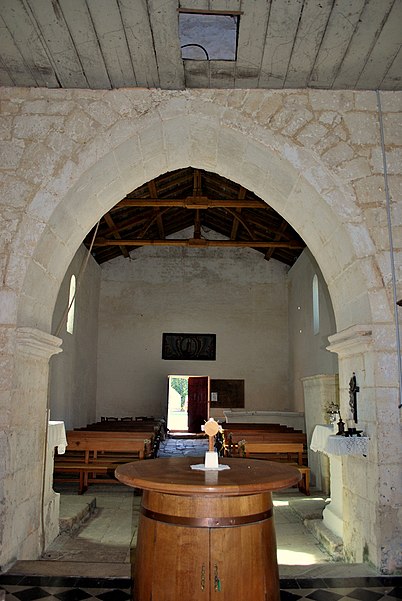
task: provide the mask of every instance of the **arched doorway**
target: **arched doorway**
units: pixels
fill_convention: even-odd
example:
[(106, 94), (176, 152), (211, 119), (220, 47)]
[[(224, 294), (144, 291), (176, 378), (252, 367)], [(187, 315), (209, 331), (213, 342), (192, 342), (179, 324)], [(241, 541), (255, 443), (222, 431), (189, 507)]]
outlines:
[[(48, 335), (55, 300), (63, 276), (78, 246), (98, 218), (130, 190), (166, 171), (189, 165), (212, 170), (251, 189), (280, 213), (302, 236), (319, 264), (328, 286), (334, 308), (339, 336), (336, 343), (340, 359), (340, 380), (347, 381), (352, 363), (357, 363), (365, 379), (369, 408), (375, 406), (379, 381), (370, 375), (379, 372), (384, 358), (395, 358), (390, 331), (380, 343), (371, 335), (379, 318), (372, 317), (372, 306), (377, 283), (371, 278), (377, 267), (371, 238), (350, 190), (311, 150), (299, 146), (269, 129), (269, 121), (251, 119), (246, 109), (226, 111), (197, 95), (165, 94), (161, 101), (157, 92), (144, 92), (136, 105), (135, 117), (130, 120), (120, 116), (106, 133), (104, 128), (89, 133), (86, 147), (75, 154), (74, 161), (60, 148), (60, 173), (50, 178), (46, 172), (37, 176), (42, 185), (29, 204), (13, 244), (8, 272), (14, 287), (4, 314), (9, 334), (10, 362), (7, 380), (9, 419), (16, 440), (22, 440), (29, 421), (29, 441), (24, 443), (19, 466), (12, 450), (5, 450), (9, 461), (8, 482), (18, 471), (22, 478), (32, 469), (32, 447), (39, 453), (43, 442), (48, 373), (48, 357), (57, 349), (57, 342)], [(41, 470), (36, 464), (33, 474), (34, 493), (21, 499), (21, 484), (16, 477), (6, 491), (3, 514), (8, 525), (3, 538), (8, 539), (9, 530), (19, 523), (18, 534), (4, 547), (2, 563), (20, 554), (31, 557), (37, 554), (40, 535), (39, 511)], [(379, 511), (382, 500), (366, 489), (362, 498), (368, 500), (365, 514), (358, 514), (351, 493), (345, 492), (347, 519), (351, 526), (345, 544), (350, 556), (358, 560), (368, 547), (370, 560), (377, 564), (391, 562), (396, 545), (394, 538), (380, 529), (385, 514)], [(378, 439), (366, 467), (368, 479), (380, 479), (379, 460), (382, 442)], [(373, 511), (378, 517), (374, 532), (367, 533), (366, 526)], [(24, 512), (35, 518), (33, 523), (20, 517)], [(376, 417), (370, 421), (372, 433), (376, 432)], [(33, 422), (29, 420), (31, 413), (40, 416)], [(397, 521), (397, 512), (392, 508), (392, 519)], [(379, 544), (384, 535), (387, 543)], [(18, 409), (12, 401), (18, 398)]]

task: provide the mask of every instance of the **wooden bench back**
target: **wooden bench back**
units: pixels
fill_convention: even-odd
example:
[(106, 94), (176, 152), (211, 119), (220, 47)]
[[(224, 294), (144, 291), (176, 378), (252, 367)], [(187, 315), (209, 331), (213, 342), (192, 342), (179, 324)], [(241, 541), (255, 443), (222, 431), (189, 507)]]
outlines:
[(288, 443), (301, 443), (306, 445), (307, 441), (306, 434), (301, 432), (262, 432), (242, 430), (243, 431), (236, 431), (224, 430), (225, 438), (228, 443), (229, 436), (234, 444), (241, 440), (245, 440), (257, 443), (257, 442)]
[(267, 455), (272, 454), (297, 454), (298, 458), (298, 464), (302, 466), (303, 460), (303, 443), (276, 443), (254, 442), (246, 442), (245, 447), (246, 457), (250, 457), (250, 455), (259, 454)]
[[(103, 451), (126, 452), (144, 452), (145, 446), (145, 439), (142, 435), (141, 439), (134, 438), (126, 433), (117, 433), (97, 432), (95, 436), (84, 431), (67, 431), (67, 451), (79, 450), (86, 451)], [(116, 437), (115, 434), (121, 434)]]
[(110, 439), (121, 439), (140, 440), (142, 441), (146, 439), (152, 440), (154, 436), (154, 431), (149, 429), (141, 431), (127, 431), (91, 430), (82, 429), (78, 430), (73, 430), (66, 432), (71, 438), (71, 440), (78, 439), (86, 438), (89, 439), (95, 439), (103, 437), (106, 437)]

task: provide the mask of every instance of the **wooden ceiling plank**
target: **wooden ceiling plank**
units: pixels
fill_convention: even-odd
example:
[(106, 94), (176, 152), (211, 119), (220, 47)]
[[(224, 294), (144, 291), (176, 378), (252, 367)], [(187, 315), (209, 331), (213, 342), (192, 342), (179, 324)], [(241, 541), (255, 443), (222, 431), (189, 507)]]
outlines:
[(334, 4), (322, 42), (318, 52), (309, 83), (311, 87), (325, 88), (330, 90), (337, 75), (339, 67), (344, 58), (350, 44), (363, 9), (365, 4), (366, 0), (337, 0)]
[(210, 88), (235, 88), (235, 61), (217, 61), (210, 61)]
[(3, 72), (7, 74), (13, 85), (23, 86), (27, 87), (36, 85), (36, 83), (30, 72), (25, 65), (24, 60), (11, 35), (3, 21), (0, 21), (0, 48), (3, 64)]
[(131, 0), (118, 0), (121, 14), (126, 34), (127, 41), (135, 73), (136, 80), (138, 86), (153, 88), (159, 86), (159, 78), (150, 22), (146, 4), (146, 0), (138, 0), (134, 2)]
[(123, 24), (118, 6), (116, 0), (87, 0), (88, 6), (105, 63), (111, 82), (113, 88), (125, 87), (132, 86), (137, 84), (134, 72), (128, 45)]
[(265, 0), (255, 0), (251, 4), (250, 2), (240, 19), (238, 42), (238, 48), (235, 75), (235, 88), (257, 88), (258, 84), (260, 68), (262, 62), (269, 12), (269, 3)]
[[(0, 86), (9, 87), (11, 87), (15, 85), (15, 83), (11, 78), (2, 60), (0, 60)], [(0, 30), (0, 37), (1, 35), (1, 28)]]
[(148, 11), (150, 18), (154, 47), (158, 68), (160, 86), (165, 89), (184, 89), (184, 71), (180, 48), (178, 25), (177, 6), (175, 2), (166, 2), (166, 0), (147, 0), (148, 4)]
[(316, 58), (331, 12), (333, 4), (333, 0), (305, 0), (303, 10), (292, 51), (286, 76), (285, 83), (285, 88), (302, 88), (308, 86), (311, 72), (314, 66)]
[(35, 19), (37, 27), (41, 34), (41, 41), (48, 50), (48, 56), (52, 56), (52, 64), (61, 87), (68, 88), (89, 88), (88, 83), (85, 77), (79, 57), (70, 34), (59, 4), (57, 0), (24, 0)]
[(183, 61), (185, 84), (185, 88), (210, 88), (210, 82), (211, 78), (210, 71), (210, 62), (206, 60), (191, 60), (187, 59)]
[(111, 82), (99, 42), (87, 4), (81, 0), (58, 0), (67, 25), (76, 48), (89, 85), (92, 89), (104, 89), (111, 88)]
[(266, 37), (258, 84), (260, 88), (282, 88), (284, 84), (292, 51), (294, 40), (297, 30), (303, 5), (303, 0), (294, 0), (290, 1), (276, 0), (272, 0)]
[[(22, 67), (26, 66), (28, 73), (24, 74), (22, 68), (18, 73), (14, 73), (15, 85), (24, 86), (24, 76), (31, 77), (35, 81), (38, 86), (55, 88), (59, 87), (59, 83), (55, 75), (52, 64), (49, 59), (44, 46), (39, 32), (23, 4), (22, 0), (2, 0), (1, 7), (1, 11), (4, 22), (23, 60), (20, 66)], [(0, 36), (0, 54), (6, 61), (6, 55), (3, 50), (3, 43), (5, 40), (5, 32), (1, 31)], [(7, 66), (10, 67), (7, 60)]]
[[(394, 0), (383, 0), (379, 2), (372, 1), (367, 3), (362, 13), (351, 41), (337, 75), (333, 84), (333, 88), (348, 88), (355, 86), (374, 47), (391, 10)], [(402, 27), (402, 21), (399, 26)]]
[(401, 47), (402, 7), (402, 2), (397, 0), (390, 11), (375, 45), (356, 85), (357, 88), (366, 89), (367, 87), (371, 89), (378, 89), (381, 83), (386, 76)]
[[(113, 219), (109, 213), (106, 213), (103, 217), (109, 228), (113, 229), (113, 234), (114, 238), (118, 240), (122, 238), (121, 237), (118, 231), (116, 231), (116, 226)], [(129, 258), (129, 254), (125, 246), (119, 246), (120, 249), (122, 253), (125, 258)]]
[(401, 47), (391, 66), (383, 80), (380, 86), (380, 90), (400, 90), (402, 81), (402, 47)]

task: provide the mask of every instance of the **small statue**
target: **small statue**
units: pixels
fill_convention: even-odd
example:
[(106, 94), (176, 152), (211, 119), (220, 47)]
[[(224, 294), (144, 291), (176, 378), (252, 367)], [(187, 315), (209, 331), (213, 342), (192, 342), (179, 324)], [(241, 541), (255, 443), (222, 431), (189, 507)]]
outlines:
[(337, 422), (338, 428), (337, 436), (338, 435), (344, 435), (345, 430), (344, 429), (345, 424), (344, 423), (339, 413), (339, 421)]

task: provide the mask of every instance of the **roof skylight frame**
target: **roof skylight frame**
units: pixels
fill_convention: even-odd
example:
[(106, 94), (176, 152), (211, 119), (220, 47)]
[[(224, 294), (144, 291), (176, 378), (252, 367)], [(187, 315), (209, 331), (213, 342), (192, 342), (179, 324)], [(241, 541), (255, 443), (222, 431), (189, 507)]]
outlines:
[[(206, 10), (179, 8), (179, 34), (182, 53), (182, 60), (201, 61), (216, 61), (235, 62), (237, 58), (240, 17), (243, 13), (242, 11), (218, 10)], [(233, 17), (235, 25), (232, 29), (226, 28), (222, 32), (227, 34), (217, 36), (213, 31), (214, 27), (219, 30), (223, 25), (222, 17)], [(184, 19), (180, 22), (181, 15), (190, 15), (187, 24), (188, 26), (193, 20), (194, 36), (189, 36), (182, 32), (181, 27)], [(192, 47), (199, 50), (199, 56), (189, 56), (187, 51), (183, 53), (183, 49)], [(218, 39), (225, 44), (221, 53), (216, 47), (216, 40)], [(202, 31), (207, 21), (204, 17), (208, 17), (210, 32)], [(196, 20), (197, 16), (200, 17), (199, 27), (200, 31), (196, 31), (197, 25)]]

